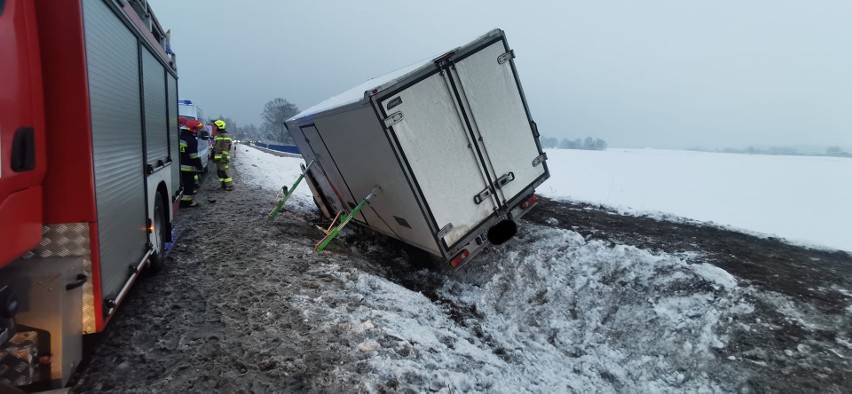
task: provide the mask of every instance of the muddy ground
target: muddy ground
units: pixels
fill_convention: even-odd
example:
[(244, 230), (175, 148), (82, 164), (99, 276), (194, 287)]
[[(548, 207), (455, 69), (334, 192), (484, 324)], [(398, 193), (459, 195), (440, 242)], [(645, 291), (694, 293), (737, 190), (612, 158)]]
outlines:
[[(409, 257), (400, 243), (363, 231), (334, 244), (331, 254), (312, 254), (313, 244), (322, 236), (314, 226), (324, 224), (315, 211), (286, 213), (272, 225), (266, 221), (275, 193), (245, 184), (236, 165), (236, 191), (220, 191), (213, 175), (205, 179), (199, 199), (202, 207), (181, 211), (176, 228), (179, 236), (161, 273), (147, 277), (135, 286), (104, 334), (90, 339), (89, 358), (71, 381), (76, 392), (359, 392), (368, 391), (360, 378), (369, 366), (353, 348), (360, 344), (339, 327), (305, 313), (303, 298), (321, 298), (331, 289), (344, 289), (348, 284), (324, 269), (333, 264), (345, 265), (388, 279), (445, 305), (444, 311), (473, 331), (477, 315), (431, 292), (449, 275), (437, 269), (426, 275), (413, 273), (424, 263)], [(847, 293), (852, 292), (852, 257), (848, 253), (813, 250), (696, 223), (661, 221), (652, 218), (624, 216), (593, 206), (544, 200), (523, 220), (546, 226), (570, 229), (588, 238), (670, 253), (695, 252), (766, 295), (752, 299), (755, 309), (746, 325), (731, 324), (731, 347), (737, 359), (748, 361), (729, 368), (742, 371), (743, 378), (724, 386), (726, 391), (755, 392), (852, 392), (852, 314)], [(793, 313), (772, 294), (781, 294), (797, 301)], [(396, 381), (380, 384), (381, 391), (396, 392)]]

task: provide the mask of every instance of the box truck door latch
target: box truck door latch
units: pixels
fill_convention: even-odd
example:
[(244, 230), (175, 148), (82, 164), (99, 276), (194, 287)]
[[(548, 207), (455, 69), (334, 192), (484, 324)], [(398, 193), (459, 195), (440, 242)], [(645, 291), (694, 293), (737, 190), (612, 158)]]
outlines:
[(400, 122), (404, 119), (404, 115), (401, 111), (397, 111), (386, 118), (384, 119), (384, 123), (386, 127), (390, 127)]
[(492, 194), (492, 191), (490, 187), (488, 187), (476, 195), (474, 197), (474, 201), (476, 205), (480, 204)]
[(547, 160), (547, 156), (546, 153), (542, 153), (542, 154), (535, 158), (532, 162), (532, 166), (535, 167)]
[(497, 60), (500, 65), (504, 64), (510, 60), (515, 58), (514, 50), (510, 50), (510, 51), (504, 53), (498, 56)]
[(501, 188), (515, 179), (515, 176), (513, 172), (508, 172), (510, 173), (505, 174), (496, 180), (495, 185), (499, 190)]
[(439, 230), (438, 234), (438, 238), (442, 238), (449, 234), (453, 229), (454, 227), (452, 223), (449, 223)]

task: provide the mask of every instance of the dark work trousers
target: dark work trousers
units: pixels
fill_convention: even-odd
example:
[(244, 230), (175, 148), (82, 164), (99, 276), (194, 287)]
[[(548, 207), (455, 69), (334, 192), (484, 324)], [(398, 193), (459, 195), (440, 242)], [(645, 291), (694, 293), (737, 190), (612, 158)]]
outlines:
[(194, 196), (196, 192), (195, 179), (195, 172), (187, 171), (181, 171), (181, 184), (183, 185), (184, 191), (180, 204), (183, 208), (184, 207), (188, 206), (194, 202)]

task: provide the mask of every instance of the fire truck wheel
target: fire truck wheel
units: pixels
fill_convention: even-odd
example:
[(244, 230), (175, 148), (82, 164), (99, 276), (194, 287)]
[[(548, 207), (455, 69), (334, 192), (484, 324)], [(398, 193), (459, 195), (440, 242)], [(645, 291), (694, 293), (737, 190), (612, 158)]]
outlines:
[(154, 235), (155, 249), (151, 256), (149, 269), (152, 274), (156, 274), (163, 268), (165, 261), (165, 241), (167, 238), (167, 222), (165, 218), (165, 211), (163, 208), (162, 198), (159, 197), (155, 199), (154, 216)]

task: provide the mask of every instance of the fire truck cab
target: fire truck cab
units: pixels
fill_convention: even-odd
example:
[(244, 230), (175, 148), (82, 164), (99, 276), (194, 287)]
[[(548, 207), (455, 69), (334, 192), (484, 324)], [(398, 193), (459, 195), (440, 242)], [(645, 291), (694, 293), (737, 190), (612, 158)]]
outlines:
[(0, 171), (0, 386), (37, 389), (65, 386), (82, 357), (82, 335), (103, 331), (143, 269), (161, 267), (180, 195), (178, 136), (178, 89), (175, 57), (168, 45), (168, 38), (145, 0), (0, 0)]

